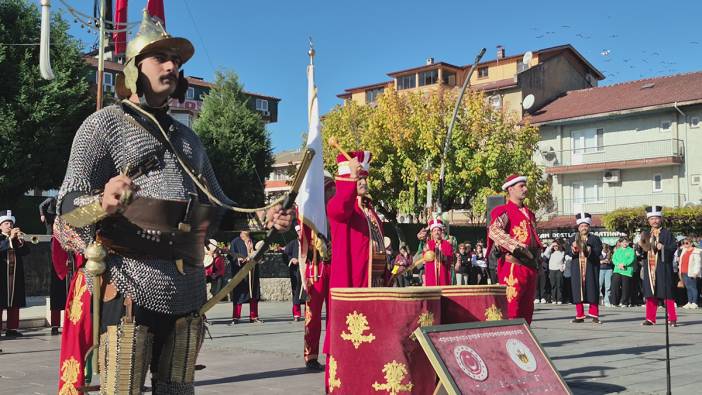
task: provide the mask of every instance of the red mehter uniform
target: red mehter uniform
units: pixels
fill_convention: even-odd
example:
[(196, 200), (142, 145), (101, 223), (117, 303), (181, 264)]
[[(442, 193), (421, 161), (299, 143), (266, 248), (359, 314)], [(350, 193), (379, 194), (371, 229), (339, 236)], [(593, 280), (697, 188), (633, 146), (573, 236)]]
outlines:
[[(327, 213), (330, 223), (332, 246), (332, 260), (333, 266), (330, 282), (330, 287), (362, 287), (383, 286), (386, 279), (386, 260), (382, 224), (368, 198), (357, 195), (356, 179), (349, 177), (350, 172), (343, 156), (337, 159), (339, 163), (339, 175), (336, 179), (336, 193), (327, 204)], [(370, 153), (366, 151), (350, 153), (356, 157), (363, 168), (358, 176), (367, 176)]]
[[(537, 275), (538, 261), (542, 248), (542, 243), (535, 229), (535, 214), (525, 206), (520, 207), (509, 201), (504, 205), (494, 208), (491, 213), (491, 223), (488, 230), (487, 250), (490, 254), (493, 244), (501, 254), (498, 260), (498, 279), (500, 284), (507, 286), (508, 318), (523, 318), (531, 324), (534, 307), (534, 300)], [(510, 176), (503, 186), (504, 190), (517, 183), (526, 181), (525, 177)], [(529, 251), (534, 259), (526, 259), (524, 251)]]
[[(447, 285), (451, 284), (450, 268), (453, 261), (453, 248), (450, 242), (442, 239), (438, 242), (430, 238), (426, 244), (424, 250), (425, 252), (430, 250), (435, 253), (435, 260), (425, 262), (424, 266), (425, 270), (425, 286)], [(444, 228), (443, 222), (439, 219), (433, 219), (428, 223), (430, 231), (436, 228)]]

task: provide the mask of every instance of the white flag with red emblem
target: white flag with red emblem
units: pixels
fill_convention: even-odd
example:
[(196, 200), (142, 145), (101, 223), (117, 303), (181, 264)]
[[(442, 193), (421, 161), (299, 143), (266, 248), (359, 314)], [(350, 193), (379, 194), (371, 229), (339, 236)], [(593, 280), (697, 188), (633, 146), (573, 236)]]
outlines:
[(315, 150), (315, 155), (307, 173), (301, 185), (296, 201), (301, 222), (313, 229), (314, 232), (327, 236), (327, 222), (324, 195), (324, 172), (322, 156), (322, 146), (317, 95), (317, 90), (314, 81), (314, 65), (310, 64), (307, 68), (308, 86), (308, 126), (307, 147)]

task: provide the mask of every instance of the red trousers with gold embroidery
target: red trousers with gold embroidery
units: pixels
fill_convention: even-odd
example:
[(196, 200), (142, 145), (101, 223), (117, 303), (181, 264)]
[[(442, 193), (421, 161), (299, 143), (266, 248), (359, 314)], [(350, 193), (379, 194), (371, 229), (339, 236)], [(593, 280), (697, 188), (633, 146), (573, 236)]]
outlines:
[(318, 359), (321, 333), (322, 306), (326, 306), (326, 314), (328, 318), (329, 307), (328, 302), (329, 293), (330, 265), (321, 263), (317, 265), (318, 276), (315, 282), (314, 280), (313, 265), (308, 265), (305, 277), (305, 281), (313, 281), (308, 290), (309, 293), (305, 308), (304, 360), (307, 361)]
[(508, 319), (524, 318), (529, 325), (531, 323), (534, 309), (534, 300), (536, 288), (537, 274), (537, 270), (526, 266), (505, 261), (500, 266), (498, 273), (499, 284), (507, 286)]

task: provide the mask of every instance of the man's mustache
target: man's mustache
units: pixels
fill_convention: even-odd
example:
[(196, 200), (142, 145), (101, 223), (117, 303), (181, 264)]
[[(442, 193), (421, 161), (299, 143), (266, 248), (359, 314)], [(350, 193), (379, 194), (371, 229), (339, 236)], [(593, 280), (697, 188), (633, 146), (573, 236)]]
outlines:
[(178, 80), (178, 76), (174, 74), (170, 73), (168, 74), (166, 74), (158, 78), (161, 81), (169, 80), (176, 81)]

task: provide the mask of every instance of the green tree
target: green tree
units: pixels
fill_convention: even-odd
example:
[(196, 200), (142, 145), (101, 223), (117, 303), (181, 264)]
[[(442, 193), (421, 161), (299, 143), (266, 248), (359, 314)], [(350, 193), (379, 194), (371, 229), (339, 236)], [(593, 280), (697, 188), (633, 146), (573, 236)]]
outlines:
[[(697, 205), (692, 207), (664, 208), (663, 226), (677, 233), (697, 236), (702, 235), (702, 206)], [(623, 208), (612, 211), (603, 216), (603, 223), (608, 230), (624, 232), (633, 237), (637, 229), (649, 229), (648, 221), (646, 217), (645, 207), (637, 207), (635, 208)]]
[[(422, 202), (426, 201), (426, 181), (428, 175), (434, 182), (435, 195), (444, 142), (455, 104), (456, 92), (442, 89), (429, 94), (416, 93), (399, 94), (394, 90), (387, 90), (378, 98), (376, 106), (363, 106), (351, 102), (337, 107), (325, 116), (323, 126), (325, 141), (332, 136), (347, 150), (366, 149), (373, 153), (369, 182), (372, 195), (381, 205), (391, 220), (395, 219), (398, 213), (420, 213)], [(475, 220), (484, 218), (486, 196), (498, 193), (505, 178), (514, 171), (529, 177), (529, 204), (534, 210), (546, 205), (551, 201), (548, 183), (543, 179), (541, 170), (532, 159), (539, 137), (537, 129), (489, 106), (481, 93), (468, 92), (464, 97), (453, 132), (447, 158), (443, 206), (445, 210), (461, 208), (471, 211)], [(335, 170), (336, 151), (327, 145), (324, 153), (325, 164), (330, 171)]]
[(74, 133), (94, 107), (87, 80), (88, 68), (81, 55), (79, 42), (68, 34), (68, 25), (57, 13), (52, 20), (50, 56), (55, 79), (48, 81), (41, 79), (39, 71), (39, 45), (6, 45), (11, 44), (34, 44), (39, 42), (40, 30), (40, 12), (35, 5), (23, 0), (7, 0), (0, 2), (0, 84), (0, 199), (11, 205), (26, 191), (33, 188), (47, 189), (56, 188), (63, 179)]
[(225, 193), (240, 205), (247, 207), (260, 206), (264, 200), (263, 182), (265, 177), (271, 170), (273, 162), (270, 137), (259, 114), (247, 107), (247, 98), (235, 72), (226, 72), (216, 72), (215, 84), (204, 98), (201, 111), (193, 126), (203, 142), (217, 177)]

